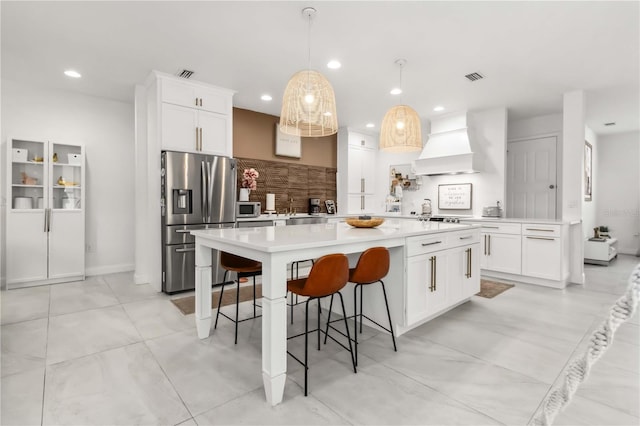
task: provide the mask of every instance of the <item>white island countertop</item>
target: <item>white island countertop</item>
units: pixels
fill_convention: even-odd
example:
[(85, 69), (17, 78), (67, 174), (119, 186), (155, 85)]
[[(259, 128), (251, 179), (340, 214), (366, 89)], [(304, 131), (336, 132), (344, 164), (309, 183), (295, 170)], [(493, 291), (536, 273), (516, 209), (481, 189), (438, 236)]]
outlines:
[(221, 242), (228, 245), (246, 248), (250, 247), (258, 251), (271, 253), (292, 250), (334, 246), (356, 242), (364, 242), (395, 238), (400, 238), (448, 231), (468, 229), (474, 225), (461, 223), (423, 222), (417, 221), (393, 221), (386, 222), (375, 228), (355, 228), (343, 222), (274, 227), (248, 228), (208, 229), (190, 231), (194, 236)]

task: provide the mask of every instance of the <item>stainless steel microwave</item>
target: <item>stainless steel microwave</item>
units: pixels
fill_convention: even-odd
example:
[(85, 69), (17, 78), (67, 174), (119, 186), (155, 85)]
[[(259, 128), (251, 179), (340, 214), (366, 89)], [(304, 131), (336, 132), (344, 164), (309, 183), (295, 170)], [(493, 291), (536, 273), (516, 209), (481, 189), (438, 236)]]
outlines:
[(261, 203), (259, 202), (237, 201), (236, 204), (236, 217), (239, 218), (258, 217), (261, 213)]

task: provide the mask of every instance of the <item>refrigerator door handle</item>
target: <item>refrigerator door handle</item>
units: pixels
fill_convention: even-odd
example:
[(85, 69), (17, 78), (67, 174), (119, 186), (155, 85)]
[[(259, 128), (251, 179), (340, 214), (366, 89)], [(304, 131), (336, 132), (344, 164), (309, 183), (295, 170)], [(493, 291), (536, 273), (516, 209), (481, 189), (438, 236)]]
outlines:
[(206, 188), (207, 192), (207, 223), (212, 223), (213, 203), (213, 183), (212, 162), (208, 161), (207, 164), (207, 169), (208, 179)]
[(207, 222), (208, 213), (206, 210), (207, 204), (208, 206), (207, 199), (207, 193), (206, 189), (208, 180), (206, 170), (205, 161), (201, 161), (201, 202), (202, 222), (205, 223)]

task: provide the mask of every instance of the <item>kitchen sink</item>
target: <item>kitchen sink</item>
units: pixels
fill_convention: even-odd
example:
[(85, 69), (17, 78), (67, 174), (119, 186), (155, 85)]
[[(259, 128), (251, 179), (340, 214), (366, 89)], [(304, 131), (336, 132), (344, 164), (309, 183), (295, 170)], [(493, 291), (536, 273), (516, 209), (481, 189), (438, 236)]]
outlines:
[(327, 223), (328, 219), (325, 217), (314, 217), (309, 216), (305, 217), (291, 217), (286, 220), (286, 225), (291, 225), (312, 224)]

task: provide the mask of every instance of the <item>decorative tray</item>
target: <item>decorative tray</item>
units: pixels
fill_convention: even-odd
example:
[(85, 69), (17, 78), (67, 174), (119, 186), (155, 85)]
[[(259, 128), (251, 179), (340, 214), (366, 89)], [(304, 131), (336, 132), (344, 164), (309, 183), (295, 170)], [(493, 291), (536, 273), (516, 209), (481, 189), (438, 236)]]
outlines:
[(377, 218), (363, 219), (352, 217), (345, 220), (347, 224), (357, 228), (372, 228), (378, 226), (384, 222), (384, 218)]

